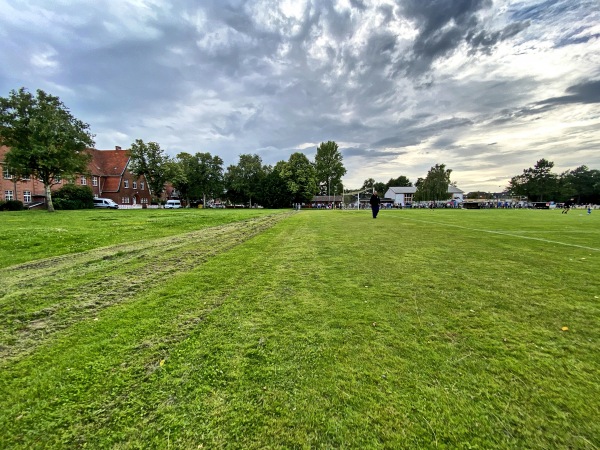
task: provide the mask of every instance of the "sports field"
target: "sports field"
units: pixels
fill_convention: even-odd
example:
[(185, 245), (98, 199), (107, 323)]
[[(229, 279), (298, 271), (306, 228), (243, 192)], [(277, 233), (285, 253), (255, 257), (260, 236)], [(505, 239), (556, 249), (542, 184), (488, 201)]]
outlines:
[(73, 448), (149, 449), (382, 448), (544, 448), (598, 449), (600, 438), (600, 213), (523, 210), (383, 210), (375, 221), (367, 211), (167, 210), (114, 211), (0, 212), (0, 449)]

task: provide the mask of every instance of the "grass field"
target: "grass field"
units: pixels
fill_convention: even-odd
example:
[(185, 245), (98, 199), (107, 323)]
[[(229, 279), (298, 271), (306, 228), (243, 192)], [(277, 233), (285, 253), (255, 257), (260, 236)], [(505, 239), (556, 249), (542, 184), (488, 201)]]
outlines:
[(283, 448), (545, 448), (598, 449), (600, 442), (600, 214), (586, 215), (580, 211), (484, 210), (420, 210), (382, 211), (376, 221), (365, 211), (180, 210), (41, 212), (0, 213), (0, 449), (66, 448), (157, 449), (237, 448), (244, 449)]

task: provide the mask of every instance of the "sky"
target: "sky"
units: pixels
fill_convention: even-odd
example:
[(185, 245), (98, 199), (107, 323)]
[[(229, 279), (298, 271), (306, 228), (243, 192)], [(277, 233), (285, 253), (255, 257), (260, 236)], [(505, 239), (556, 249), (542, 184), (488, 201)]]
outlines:
[(25, 87), (34, 93), (38, 88), (59, 97), (77, 118), (89, 124), (98, 149), (128, 148), (135, 139), (158, 142), (167, 154), (207, 152), (222, 157), (225, 167), (238, 162), (240, 154), (258, 154), (265, 165), (272, 165), (300, 151), (313, 161), (320, 142), (335, 141), (339, 146), (347, 172), (343, 179), (346, 188), (359, 188), (368, 177), (382, 183), (404, 174), (414, 183), (438, 163), (452, 170), (451, 178), (463, 191), (502, 191), (510, 179), (543, 158), (554, 162), (555, 174), (583, 165), (600, 170), (600, 2), (596, 0), (161, 0), (0, 0), (0, 97), (7, 97), (11, 90)]

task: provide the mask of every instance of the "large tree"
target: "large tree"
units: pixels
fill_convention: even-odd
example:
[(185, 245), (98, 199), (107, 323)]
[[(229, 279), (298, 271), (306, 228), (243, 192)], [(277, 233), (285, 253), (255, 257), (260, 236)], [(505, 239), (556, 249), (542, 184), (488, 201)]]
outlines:
[(262, 159), (257, 155), (241, 154), (237, 165), (230, 165), (224, 177), (228, 198), (233, 201), (244, 201), (248, 199), (251, 208), (252, 206), (252, 199), (256, 197), (260, 190), (261, 182), (265, 175), (265, 169), (262, 165)]
[(376, 182), (375, 181), (373, 178), (369, 178), (364, 181), (362, 186), (361, 189), (366, 190), (372, 191), (374, 188)]
[(267, 208), (284, 208), (289, 207), (293, 202), (293, 195), (288, 188), (288, 185), (284, 176), (285, 168), (288, 162), (280, 161), (273, 167), (268, 167), (266, 175), (261, 185), (260, 198), (260, 203)]
[(412, 185), (411, 181), (406, 176), (402, 175), (396, 178), (392, 178), (386, 183), (386, 187), (388, 188), (393, 187), (411, 187)]
[(378, 192), (379, 196), (382, 197), (384, 196), (388, 189), (386, 183), (381, 182), (377, 182), (373, 184), (373, 189)]
[(347, 172), (342, 162), (343, 158), (338, 148), (338, 145), (333, 141), (329, 141), (325, 143), (322, 142), (317, 149), (315, 160), (316, 177), (319, 184), (324, 186), (324, 190), (323, 194), (328, 195), (334, 192), (334, 186), (338, 186), (342, 178)]
[(165, 188), (165, 184), (171, 177), (170, 169), (172, 169), (171, 162), (169, 158), (160, 147), (159, 143), (153, 142), (144, 143), (142, 139), (137, 139), (131, 144), (129, 169), (136, 177), (145, 176), (153, 197), (159, 199)]
[(316, 173), (314, 166), (303, 153), (297, 152), (291, 155), (287, 163), (281, 167), (281, 176), (285, 180), (293, 202), (302, 203), (310, 202), (319, 190)]
[(437, 201), (450, 199), (451, 195), (448, 191), (448, 188), (450, 184), (450, 175), (452, 171), (451, 169), (446, 169), (445, 164), (437, 164), (431, 168), (424, 180), (419, 179), (417, 183), (417, 189), (415, 195), (415, 201)]
[(222, 166), (223, 162), (221, 158), (217, 156), (212, 157), (210, 153), (198, 153), (191, 155), (188, 153), (183, 152), (178, 154), (174, 162), (175, 170), (171, 174), (171, 181), (173, 185), (188, 202), (191, 199), (202, 199), (205, 206), (207, 195), (212, 197), (221, 195), (223, 191), (223, 170)]
[(187, 153), (183, 152), (178, 154), (176, 158), (166, 163), (167, 168), (166, 170), (169, 174), (169, 180), (168, 180), (177, 191), (181, 199), (185, 199), (187, 204), (189, 205), (192, 188), (192, 183), (190, 174), (191, 170), (190, 166), (193, 164), (193, 156)]
[(222, 196), (224, 190), (223, 181), (223, 160), (218, 156), (213, 156), (209, 153), (196, 153), (195, 157), (197, 161), (199, 172), (199, 178), (196, 187), (201, 193), (203, 198), (205, 204), (207, 195), (214, 199), (214, 198)]
[(552, 172), (552, 168), (554, 167), (554, 163), (545, 159), (540, 159), (533, 168), (525, 169), (522, 174), (511, 178), (509, 185), (509, 191), (515, 195), (526, 196), (532, 201), (542, 201), (551, 200), (557, 196), (557, 192), (559, 188), (557, 175)]
[(10, 148), (5, 157), (6, 164), (16, 177), (35, 177), (44, 184), (48, 212), (54, 212), (51, 187), (62, 179), (88, 172), (88, 164), (92, 155), (85, 150), (94, 145), (93, 135), (89, 131), (89, 125), (75, 118), (59, 98), (38, 90), (35, 96), (23, 88), (16, 91), (12, 90), (7, 98), (0, 98), (0, 143)]
[(573, 170), (569, 170), (561, 174), (561, 200), (565, 200), (574, 196), (578, 203), (596, 203), (600, 201), (600, 170), (592, 169), (591, 171), (587, 166), (583, 165)]

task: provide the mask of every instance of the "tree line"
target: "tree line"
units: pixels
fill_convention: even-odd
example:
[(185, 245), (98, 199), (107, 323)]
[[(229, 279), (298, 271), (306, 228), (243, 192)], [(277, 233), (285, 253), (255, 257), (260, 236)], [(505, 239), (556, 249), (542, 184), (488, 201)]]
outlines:
[[(174, 158), (169, 158), (156, 142), (145, 143), (141, 138), (132, 143), (130, 151), (130, 171), (137, 176), (145, 175), (154, 199), (160, 198), (167, 183), (171, 183), (183, 198), (188, 200), (195, 199), (220, 198), (236, 203), (260, 204), (267, 207), (288, 207), (296, 202), (303, 203), (311, 201), (314, 195), (323, 192), (341, 193), (341, 179), (346, 172), (338, 145), (332, 141), (321, 143), (312, 162), (302, 153), (293, 153), (287, 161), (281, 161), (273, 166), (264, 165), (258, 155), (244, 154), (240, 156), (238, 164), (229, 166), (224, 171), (222, 159), (209, 153), (180, 153)], [(0, 97), (0, 144), (9, 147), (4, 163), (16, 180), (34, 176), (43, 183), (46, 195), (48, 211), (54, 211), (51, 188), (61, 180), (87, 173), (91, 156), (87, 150), (94, 145), (94, 136), (89, 130), (89, 125), (74, 117), (60, 99), (38, 89), (35, 96), (25, 88), (11, 91), (8, 97)]]
[[(359, 189), (344, 189), (341, 178), (347, 173), (337, 143), (333, 141), (322, 142), (317, 149), (314, 161), (310, 161), (303, 153), (297, 152), (272, 166), (263, 164), (260, 156), (253, 154), (240, 154), (238, 163), (224, 168), (222, 159), (209, 153), (180, 153), (174, 158), (168, 157), (158, 143), (135, 139), (130, 148), (130, 171), (137, 176), (145, 175), (153, 197), (160, 198), (167, 183), (171, 183), (184, 200), (222, 199), (233, 203), (256, 204), (271, 208), (289, 207), (294, 203), (310, 203), (315, 195), (339, 195), (349, 191), (377, 191), (383, 196), (390, 187), (404, 187), (413, 186), (410, 180), (403, 175), (384, 183), (368, 178)], [(94, 136), (89, 130), (89, 125), (75, 118), (59, 98), (38, 89), (35, 96), (24, 88), (11, 91), (7, 98), (0, 97), (0, 144), (10, 147), (4, 161), (16, 178), (23, 178), (33, 176), (41, 180), (45, 187), (48, 210), (53, 211), (51, 187), (60, 180), (86, 173), (91, 155), (86, 150), (94, 145)], [(564, 201), (573, 197), (578, 203), (600, 203), (600, 171), (583, 166), (558, 174), (552, 172), (554, 163), (541, 158), (535, 166), (512, 178), (507, 189), (511, 195), (525, 196), (532, 201)], [(452, 170), (441, 164), (435, 164), (424, 178), (418, 178), (414, 185), (416, 189), (413, 201), (436, 201), (449, 199), (448, 187)]]
[(553, 172), (554, 163), (545, 159), (541, 159), (531, 168), (524, 169), (522, 174), (512, 177), (507, 188), (511, 195), (527, 197), (531, 201), (547, 201), (564, 202), (572, 199), (579, 204), (600, 204), (600, 170), (590, 169), (584, 164), (572, 170), (567, 170), (559, 174)]
[(180, 153), (174, 158), (169, 158), (156, 142), (145, 143), (138, 138), (130, 147), (130, 171), (137, 176), (144, 175), (154, 195), (158, 197), (163, 193), (166, 183), (170, 183), (177, 191), (181, 198), (189, 202), (193, 200), (202, 200), (205, 205), (208, 199), (218, 199), (236, 204), (260, 205), (270, 208), (290, 207), (294, 203), (306, 203), (311, 201), (315, 195), (321, 193), (342, 194), (341, 178), (346, 172), (338, 145), (333, 141), (323, 142), (318, 146), (314, 162), (310, 161), (303, 153), (297, 152), (292, 154), (287, 161), (283, 160), (272, 166), (264, 164), (258, 154), (241, 154), (237, 164), (230, 165), (224, 170), (222, 159), (209, 153)]
[[(322, 142), (317, 149), (314, 161), (310, 161), (302, 152), (293, 153), (287, 161), (283, 160), (273, 165), (265, 165), (257, 154), (243, 154), (239, 156), (239, 162), (224, 169), (222, 159), (209, 153), (180, 153), (174, 158), (168, 157), (158, 143), (136, 139), (130, 146), (130, 171), (136, 176), (145, 176), (154, 199), (159, 199), (169, 182), (184, 200), (201, 200), (206, 204), (207, 199), (220, 199), (234, 203), (257, 204), (271, 208), (288, 207), (295, 203), (308, 203), (317, 195), (340, 195), (344, 193), (342, 178), (347, 172), (337, 143), (333, 141)], [(37, 89), (35, 96), (23, 87), (17, 91), (13, 90), (7, 98), (0, 98), (0, 143), (9, 147), (5, 162), (15, 179), (36, 176), (45, 187), (48, 211), (54, 211), (51, 187), (61, 180), (87, 173), (91, 155), (86, 150), (94, 145), (94, 136), (89, 130), (89, 125), (74, 117), (59, 98)], [(426, 178), (419, 178), (415, 184), (417, 188), (416, 199), (439, 200), (447, 198), (447, 187), (451, 171), (443, 165), (437, 165), (431, 169)], [(383, 195), (391, 186), (413, 186), (405, 175), (381, 184), (368, 178), (359, 190), (369, 191), (376, 190)]]

